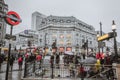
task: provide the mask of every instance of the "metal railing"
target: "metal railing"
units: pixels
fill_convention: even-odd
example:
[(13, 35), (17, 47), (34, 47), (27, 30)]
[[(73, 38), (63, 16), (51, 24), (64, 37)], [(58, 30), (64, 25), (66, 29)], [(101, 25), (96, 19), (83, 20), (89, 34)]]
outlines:
[[(28, 62), (30, 63), (26, 63), (26, 77), (30, 77), (30, 76), (34, 78), (53, 78), (51, 77), (60, 79), (67, 78), (73, 79), (75, 80), (79, 79), (83, 80), (87, 78), (87, 79), (91, 79), (93, 80), (97, 78), (97, 80), (108, 80), (106, 79), (111, 78), (111, 80), (117, 80), (116, 75), (116, 69), (111, 66), (113, 65), (103, 65), (87, 64), (75, 64), (71, 63), (67, 64), (55, 64), (55, 62), (52, 66), (51, 63), (41, 64), (39, 63), (41, 62), (35, 62), (35, 67), (32, 66), (34, 66), (34, 62)], [(83, 70), (82, 71), (82, 66), (85, 69)], [(99, 69), (95, 69), (98, 67), (99, 67)], [(32, 70), (35, 68), (35, 71)]]

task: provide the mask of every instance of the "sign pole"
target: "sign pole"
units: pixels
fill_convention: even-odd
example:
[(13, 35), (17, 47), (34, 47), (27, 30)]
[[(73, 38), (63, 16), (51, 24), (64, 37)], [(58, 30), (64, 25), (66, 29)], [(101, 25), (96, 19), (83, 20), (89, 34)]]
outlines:
[[(8, 76), (9, 68), (9, 63), (11, 50), (11, 42), (9, 42), (9, 50), (8, 55), (7, 66), (6, 70), (7, 69), (6, 71), (6, 75), (5, 80), (8, 80)], [(11, 38), (12, 34), (13, 26), (11, 24), (10, 35)], [(11, 39), (10, 38), (10, 40), (11, 40)]]

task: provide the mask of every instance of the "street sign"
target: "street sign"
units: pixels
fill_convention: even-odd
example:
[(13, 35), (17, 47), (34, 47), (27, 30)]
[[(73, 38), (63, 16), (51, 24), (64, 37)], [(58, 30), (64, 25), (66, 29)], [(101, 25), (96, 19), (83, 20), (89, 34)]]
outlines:
[(109, 39), (114, 37), (115, 36), (116, 38), (117, 34), (116, 32), (114, 33), (115, 32), (110, 32), (106, 34), (104, 34), (104, 35), (97, 38), (98, 41), (101, 41)]
[(19, 34), (19, 36), (29, 38), (33, 38), (33, 36), (30, 36)]
[(20, 17), (17, 13), (13, 11), (9, 11), (7, 14), (5, 19), (7, 23), (13, 26), (18, 25), (21, 21)]
[(10, 34), (6, 34), (5, 37), (5, 39), (9, 39), (8, 40), (12, 39), (14, 42), (16, 40), (16, 36), (10, 36)]

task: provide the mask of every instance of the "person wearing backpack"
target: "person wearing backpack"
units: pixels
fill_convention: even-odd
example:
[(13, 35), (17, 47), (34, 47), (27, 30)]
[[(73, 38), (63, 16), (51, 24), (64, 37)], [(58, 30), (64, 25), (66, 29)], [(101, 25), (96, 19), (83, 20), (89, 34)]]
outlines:
[(22, 70), (22, 66), (23, 62), (22, 54), (18, 59), (19, 70)]

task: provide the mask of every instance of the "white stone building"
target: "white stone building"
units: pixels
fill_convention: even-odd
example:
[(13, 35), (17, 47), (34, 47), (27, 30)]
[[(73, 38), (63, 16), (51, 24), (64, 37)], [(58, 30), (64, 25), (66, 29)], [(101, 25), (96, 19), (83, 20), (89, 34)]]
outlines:
[(51, 48), (52, 43), (56, 40), (57, 44), (57, 47), (60, 52), (68, 50), (77, 51), (82, 51), (80, 50), (83, 44), (88, 40), (88, 47), (91, 48), (96, 49), (97, 47), (96, 35), (95, 28), (92, 26), (72, 16), (55, 16), (49, 15), (51, 16), (46, 16), (38, 12), (34, 12), (32, 15), (32, 29), (33, 29), (39, 32), (39, 46), (43, 47), (47, 46), (50, 50)]
[(21, 32), (16, 34), (16, 40), (15, 45), (12, 45), (18, 49), (21, 49), (19, 48), (24, 49), (29, 48), (28, 45), (28, 41), (32, 42), (31, 43), (31, 47), (34, 48), (32, 47), (37, 47), (38, 45), (38, 33), (36, 31), (32, 30), (25, 30)]

